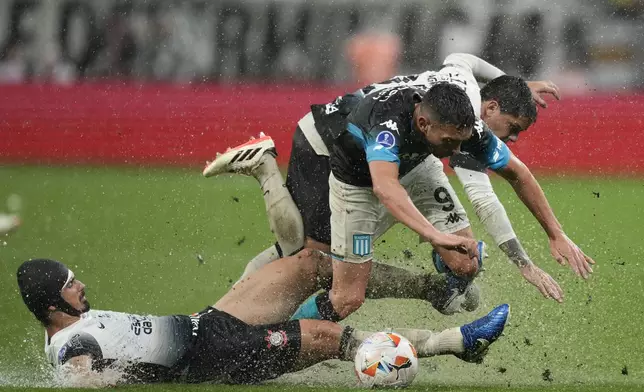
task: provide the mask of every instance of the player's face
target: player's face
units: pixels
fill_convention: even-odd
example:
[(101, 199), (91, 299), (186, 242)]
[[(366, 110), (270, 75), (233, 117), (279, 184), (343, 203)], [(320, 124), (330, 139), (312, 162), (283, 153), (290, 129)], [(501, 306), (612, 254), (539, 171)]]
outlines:
[(89, 310), (90, 306), (85, 296), (85, 285), (74, 277), (66, 284), (61, 293), (64, 300), (75, 309), (81, 312), (85, 312)]
[(529, 119), (525, 117), (516, 117), (506, 113), (502, 113), (498, 104), (496, 101), (487, 101), (483, 103), (483, 107), (481, 113), (481, 119), (488, 125), (495, 135), (501, 139), (505, 143), (517, 141), (520, 133), (526, 130), (531, 124)]
[(443, 158), (448, 157), (460, 151), (461, 142), (468, 140), (472, 134), (472, 128), (459, 129), (452, 125), (436, 124), (428, 123), (424, 133), (427, 140), (432, 146), (432, 154), (439, 158)]

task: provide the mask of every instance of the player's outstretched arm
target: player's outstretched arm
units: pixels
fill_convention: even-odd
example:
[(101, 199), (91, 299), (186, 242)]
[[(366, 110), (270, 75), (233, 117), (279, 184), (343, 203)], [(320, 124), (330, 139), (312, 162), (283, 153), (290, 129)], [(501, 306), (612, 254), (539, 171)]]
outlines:
[[(519, 269), (523, 277), (538, 289), (544, 297), (553, 299), (558, 302), (563, 302), (563, 291), (553, 278), (533, 263), (519, 241), (513, 229), (505, 209), (499, 200), (494, 191), (488, 175), (483, 172), (455, 166), (455, 171), (459, 180), (463, 185), (467, 196), (474, 208), (475, 212), (485, 227), (487, 232), (492, 236), (495, 242), (507, 256)], [(456, 166), (458, 161), (453, 161)]]
[(557, 282), (547, 273), (533, 263), (523, 248), (517, 237), (501, 244), (500, 247), (513, 263), (518, 266), (521, 273), (525, 280), (534, 285), (545, 298), (550, 298), (562, 304), (564, 296), (563, 291)]
[(541, 96), (541, 94), (550, 94), (558, 100), (562, 98), (559, 89), (557, 85), (551, 81), (528, 81), (526, 82), (532, 93), (533, 100), (540, 106), (547, 109), (547, 103)]
[(508, 181), (522, 201), (539, 222), (548, 236), (552, 255), (560, 264), (565, 265), (566, 261), (577, 275), (586, 279), (592, 271), (591, 264), (595, 263), (592, 259), (584, 254), (577, 245), (568, 238), (562, 228), (548, 202), (542, 189), (528, 168), (517, 158), (512, 153), (507, 165), (496, 172)]
[(493, 65), (478, 57), (471, 54), (461, 53), (452, 53), (446, 57), (443, 63), (444, 66), (452, 66), (463, 69), (474, 76), (478, 82), (483, 83), (496, 78), (505, 74), (503, 71)]
[[(483, 83), (489, 81), (505, 74), (502, 70), (480, 58), (471, 54), (463, 53), (452, 53), (446, 57), (443, 63), (444, 66), (452, 66), (460, 68), (473, 75), (478, 82)], [(543, 94), (550, 94), (558, 100), (562, 99), (557, 85), (551, 81), (528, 81), (527, 83), (532, 93), (533, 98), (536, 103), (543, 108), (547, 108), (547, 102), (540, 96)]]
[(80, 355), (71, 358), (63, 365), (58, 368), (59, 378), (65, 387), (84, 388), (100, 388), (114, 386), (117, 382), (118, 377), (114, 377), (111, 381), (107, 375), (92, 370), (92, 358), (88, 355)]
[(441, 246), (448, 249), (455, 250), (461, 249), (467, 251), (470, 257), (478, 257), (477, 243), (474, 239), (439, 232), (423, 215), (415, 206), (404, 188), (400, 183), (398, 179), (398, 166), (396, 163), (383, 161), (370, 161), (369, 166), (373, 184), (373, 189), (375, 194), (383, 205), (387, 208), (396, 219), (426, 239), (434, 246)]

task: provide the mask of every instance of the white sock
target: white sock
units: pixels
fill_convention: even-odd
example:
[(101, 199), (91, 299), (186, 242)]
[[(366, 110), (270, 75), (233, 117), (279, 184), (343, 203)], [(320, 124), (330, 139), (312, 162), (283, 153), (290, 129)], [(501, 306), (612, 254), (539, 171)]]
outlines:
[(419, 357), (429, 357), (437, 355), (458, 354), (464, 352), (463, 336), (459, 326), (441, 331), (440, 333), (434, 333), (428, 330), (396, 328), (393, 331), (407, 338), (417, 350)]
[(274, 156), (269, 153), (265, 153), (262, 157), (258, 166), (253, 172), (253, 176), (258, 180), (262, 189), (264, 199), (270, 226), (282, 250), (283, 256), (289, 256), (302, 248), (304, 244), (304, 231), (302, 219), (299, 211), (286, 187), (285, 183)]
[[(443, 331), (439, 333), (435, 333), (429, 330), (398, 328), (388, 330), (398, 333), (408, 339), (416, 349), (417, 353), (420, 358), (442, 355), (457, 354), (464, 352), (463, 337), (458, 326)], [(354, 360), (359, 344), (375, 332), (355, 330), (352, 335), (350, 344), (347, 345), (347, 351), (341, 355), (343, 360)]]

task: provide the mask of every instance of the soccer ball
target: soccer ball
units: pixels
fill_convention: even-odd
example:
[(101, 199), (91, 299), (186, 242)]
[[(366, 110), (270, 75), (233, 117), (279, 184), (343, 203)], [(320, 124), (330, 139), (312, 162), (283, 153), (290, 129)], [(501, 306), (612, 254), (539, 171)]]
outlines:
[(368, 387), (386, 387), (403, 388), (410, 385), (418, 372), (418, 357), (415, 348), (405, 337), (393, 332), (378, 332), (365, 339), (358, 349), (354, 362), (356, 374), (361, 386)]

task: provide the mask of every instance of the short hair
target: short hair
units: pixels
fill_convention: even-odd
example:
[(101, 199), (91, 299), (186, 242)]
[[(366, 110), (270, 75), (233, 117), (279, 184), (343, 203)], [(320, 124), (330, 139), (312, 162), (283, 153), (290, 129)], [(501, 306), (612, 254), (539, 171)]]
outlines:
[(476, 118), (469, 98), (463, 89), (453, 84), (443, 82), (433, 86), (424, 94), (421, 105), (428, 112), (433, 119), (444, 125), (452, 125), (459, 129), (471, 128), (474, 125)]
[(503, 75), (492, 80), (483, 87), (480, 92), (482, 101), (494, 100), (498, 102), (501, 112), (517, 117), (524, 117), (529, 119), (531, 124), (535, 122), (537, 117), (537, 111), (536, 104), (532, 97), (532, 93), (526, 82), (522, 78), (508, 75)]

